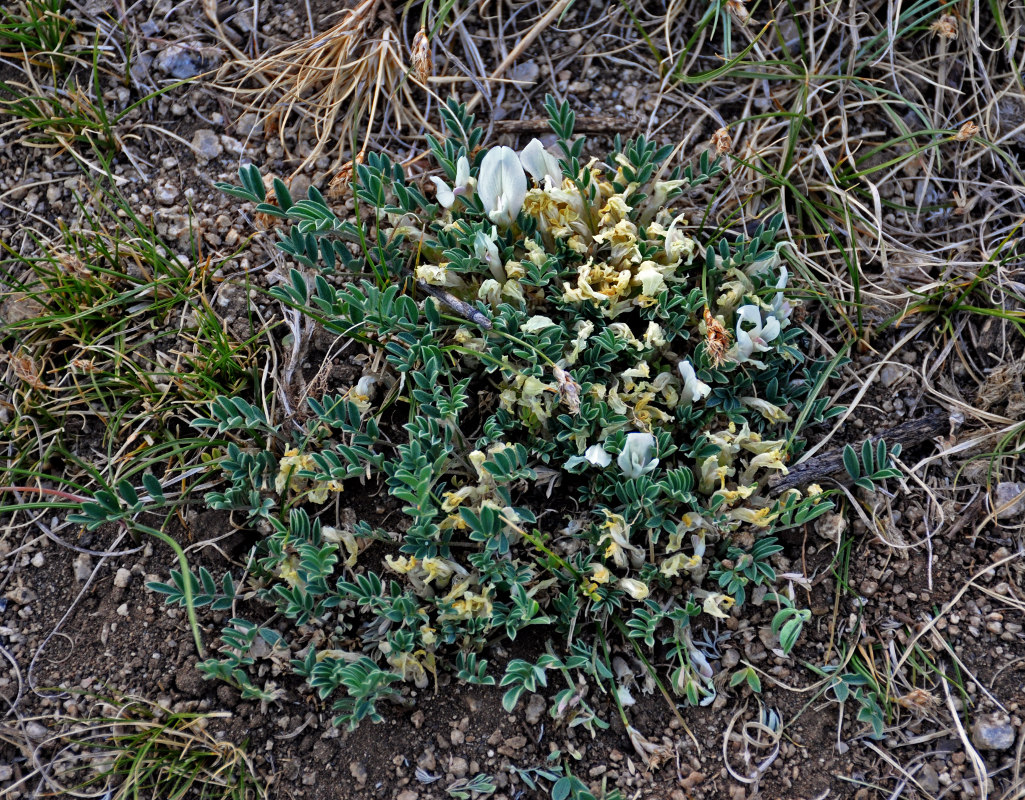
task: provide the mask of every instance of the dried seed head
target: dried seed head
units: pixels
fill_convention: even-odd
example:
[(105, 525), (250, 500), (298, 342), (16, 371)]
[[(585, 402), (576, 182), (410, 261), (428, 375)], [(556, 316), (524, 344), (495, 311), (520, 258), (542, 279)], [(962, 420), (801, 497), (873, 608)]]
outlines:
[(728, 131), (728, 127), (721, 127), (711, 136), (711, 144), (714, 146), (717, 156), (732, 152), (733, 146), (733, 141)]
[(727, 355), (730, 345), (730, 334), (719, 320), (712, 316), (709, 309), (706, 305), (703, 313), (705, 326), (706, 349), (713, 367), (719, 367), (726, 363)]
[(921, 688), (917, 688), (904, 695), (896, 699), (897, 703), (917, 716), (922, 716), (935, 708), (939, 705), (939, 700), (931, 693)]
[(745, 25), (750, 21), (750, 16), (745, 6), (745, 0), (727, 0), (725, 5), (727, 10), (740, 24)]
[(411, 58), (414, 74), (420, 83), (425, 84), (433, 72), (433, 66), (430, 45), (426, 30), (422, 27), (415, 36), (413, 41)]
[(966, 121), (961, 127), (958, 132), (954, 137), (956, 141), (964, 142), (970, 139), (979, 133), (980, 129), (973, 121)]
[(355, 165), (363, 164), (365, 152), (361, 150), (356, 156), (355, 159), (345, 162), (338, 173), (333, 177), (328, 186), (328, 196), (334, 198), (339, 198), (350, 187), (355, 169)]
[(568, 408), (571, 415), (576, 415), (580, 413), (580, 386), (567, 371), (556, 365), (553, 368), (553, 374), (558, 382), (558, 391), (560, 398), (560, 402)]
[(950, 14), (942, 14), (930, 27), (930, 31), (935, 35), (947, 40), (956, 40), (958, 37), (957, 18)]

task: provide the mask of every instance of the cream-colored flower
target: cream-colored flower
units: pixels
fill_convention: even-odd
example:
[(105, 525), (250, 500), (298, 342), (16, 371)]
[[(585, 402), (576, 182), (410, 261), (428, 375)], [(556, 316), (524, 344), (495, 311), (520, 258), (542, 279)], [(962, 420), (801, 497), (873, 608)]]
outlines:
[(789, 471), (783, 461), (784, 456), (781, 450), (776, 449), (755, 455), (744, 472), (740, 480), (741, 483), (748, 484), (753, 481), (755, 473), (761, 469), (767, 469), (776, 470), (786, 475)]
[(667, 289), (663, 273), (653, 261), (644, 261), (640, 265), (632, 281), (633, 285), (641, 285), (643, 295), (654, 298), (661, 292)]
[(324, 526), (322, 529), (322, 536), (324, 540), (330, 543), (341, 543), (345, 548), (348, 556), (343, 564), (350, 569), (356, 565), (358, 556), (360, 551), (358, 542), (352, 532), (344, 528), (340, 529), (330, 526)]
[(666, 346), (668, 343), (665, 337), (663, 327), (656, 322), (650, 321), (646, 330), (643, 336), (644, 346), (651, 348), (658, 348)]
[(477, 231), (474, 240), (474, 255), (483, 262), (495, 279), (500, 282), (504, 282), (508, 279), (497, 244), (498, 231), (494, 227), (488, 234), (483, 231)]
[(547, 316), (536, 315), (531, 317), (519, 327), (521, 332), (530, 333), (535, 333), (550, 327), (555, 327), (556, 324)]
[(598, 542), (599, 548), (604, 545), (603, 558), (612, 558), (617, 567), (624, 568), (628, 566), (628, 554), (633, 554), (643, 562), (644, 554), (642, 550), (629, 542), (630, 529), (624, 518), (620, 515), (612, 513), (605, 509), (601, 509), (606, 517), (606, 521), (602, 527), (604, 531)]
[(594, 563), (590, 565), (590, 570), (592, 574), (592, 579), (595, 583), (602, 584), (609, 583), (612, 579), (612, 572), (602, 564)]
[(455, 188), (449, 187), (445, 181), (438, 177), (432, 177), (431, 181), (436, 185), (436, 196), (440, 205), (447, 209), (453, 205), (456, 197), (473, 191), (475, 181), (470, 176), (470, 165), (466, 156), (460, 156), (457, 163)]
[(650, 593), (649, 587), (644, 582), (629, 578), (621, 578), (617, 583), (617, 587), (625, 592), (635, 600), (641, 601), (647, 598)]
[(446, 285), (448, 274), (447, 270), (444, 266), (424, 263), (417, 266), (414, 273), (416, 278), (423, 281), (429, 285), (442, 286)]

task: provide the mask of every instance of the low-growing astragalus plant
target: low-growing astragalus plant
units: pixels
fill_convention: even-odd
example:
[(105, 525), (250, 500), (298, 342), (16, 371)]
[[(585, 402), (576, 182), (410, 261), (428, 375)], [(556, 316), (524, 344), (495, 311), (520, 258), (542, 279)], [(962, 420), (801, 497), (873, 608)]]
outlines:
[[(609, 663), (610, 638), (633, 648), (675, 695), (695, 705), (712, 700), (715, 637), (693, 631), (739, 613), (757, 587), (777, 584), (775, 532), (831, 509), (825, 494), (791, 492), (770, 500), (764, 486), (800, 448), (796, 427), (830, 416), (826, 397), (816, 397), (827, 363), (805, 357), (777, 239), (783, 217), (773, 217), (748, 237), (699, 241), (701, 228), (678, 208), (685, 191), (714, 178), (722, 168), (706, 155), (686, 170), (664, 164), (672, 151), (641, 138), (616, 145), (606, 159), (586, 158), (568, 106), (547, 100), (555, 144), (482, 148), (482, 132), (463, 108), (452, 102), (442, 111), (450, 137), (429, 144), (442, 176), (420, 186), (385, 156), (368, 153), (354, 174), (355, 219), (338, 219), (317, 190), (295, 202), (279, 180), (268, 203), (261, 174), (253, 165), (240, 170), (241, 187), (218, 186), (290, 225), (278, 245), (302, 267), (272, 293), (341, 336), (354, 338), (382, 356), (344, 395), (309, 397), (307, 413), (278, 423), (241, 398), (221, 398), (198, 424), (231, 441), (219, 463), (228, 487), (206, 497), (209, 507), (247, 511), (267, 533), (253, 550), (245, 583), (177, 573), (159, 588), (172, 601), (228, 609), (243, 592), (267, 605), (265, 621), (231, 618), (219, 657), (202, 663), (204, 673), (232, 681), (250, 697), (274, 698), (274, 683), (256, 684), (255, 658), (298, 673), (335, 706), (338, 724), (380, 718), (380, 700), (408, 696), (407, 684), (425, 688), (447, 671), (460, 681), (506, 686), (506, 708), (560, 672), (552, 715), (569, 725), (604, 726), (581, 685), (612, 692), (617, 678)], [(344, 525), (333, 501), (365, 485), (382, 485), (402, 510), (376, 527), (366, 520)], [(513, 658), (499, 675), (487, 662), (490, 646), (513, 640), (527, 627), (558, 643), (534, 661)], [(789, 653), (807, 617), (784, 587), (769, 595), (781, 610), (775, 631)], [(625, 686), (614, 697), (629, 703)]]

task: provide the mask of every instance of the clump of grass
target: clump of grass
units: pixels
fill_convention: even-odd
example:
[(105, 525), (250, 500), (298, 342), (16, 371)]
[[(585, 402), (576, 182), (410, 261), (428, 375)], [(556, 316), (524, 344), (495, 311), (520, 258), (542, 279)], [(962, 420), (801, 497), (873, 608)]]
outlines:
[(253, 346), (264, 330), (256, 324), (248, 337), (236, 338), (221, 321), (206, 298), (214, 288), (213, 274), (223, 263), (195, 251), (190, 261), (176, 256), (148, 222), (137, 215), (114, 185), (97, 183), (89, 212), (83, 203), (80, 223), (61, 225), (55, 236), (27, 230), (21, 243), (3, 244), (0, 271), (5, 287), (0, 296), (6, 319), (2, 334), (6, 355), (0, 400), (6, 409), (2, 430), (11, 452), (1, 482), (14, 484), (60, 463), (73, 470), (72, 437), (88, 431), (105, 451), (107, 469), (117, 469), (119, 449), (154, 443), (166, 436), (183, 442), (179, 434), (171, 436), (177, 417), (192, 417), (191, 403), (203, 403), (224, 392), (238, 393), (254, 379)]
[(29, 59), (39, 56), (50, 56), (59, 70), (62, 66), (64, 49), (75, 27), (74, 21), (63, 14), (66, 0), (19, 0), (10, 7), (0, 8), (0, 56), (17, 59)]
[(196, 713), (170, 711), (144, 698), (124, 695), (109, 697), (85, 695), (83, 699), (95, 704), (100, 712), (95, 716), (60, 720), (65, 729), (43, 742), (41, 746), (58, 746), (57, 752), (43, 764), (37, 761), (37, 770), (22, 780), (26, 783), (38, 777), (40, 790), (66, 796), (89, 792), (91, 797), (101, 794), (109, 800), (138, 800), (142, 798), (161, 798), (175, 800), (191, 797), (224, 800), (258, 800), (266, 794), (244, 744), (238, 745), (207, 730), (211, 722), (232, 717), (228, 712)]

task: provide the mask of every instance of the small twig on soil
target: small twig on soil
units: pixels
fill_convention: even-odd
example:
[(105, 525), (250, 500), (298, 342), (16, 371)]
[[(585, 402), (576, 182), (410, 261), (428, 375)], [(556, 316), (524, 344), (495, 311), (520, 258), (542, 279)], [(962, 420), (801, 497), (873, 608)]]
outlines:
[[(810, 459), (791, 468), (787, 475), (782, 475), (770, 480), (768, 484), (769, 495), (779, 494), (789, 489), (829, 477), (843, 470), (843, 449), (840, 448)], [(873, 444), (881, 439), (885, 440), (888, 446), (899, 443), (903, 447), (912, 446), (933, 438), (944, 432), (948, 424), (948, 416), (944, 410), (936, 410), (919, 419), (910, 420), (871, 438)]]
[(477, 309), (461, 300), (445, 290), (439, 287), (431, 285), (422, 280), (417, 280), (416, 285), (419, 290), (435, 298), (465, 319), (475, 323), (488, 330), (493, 329), (493, 323), (488, 317)]

